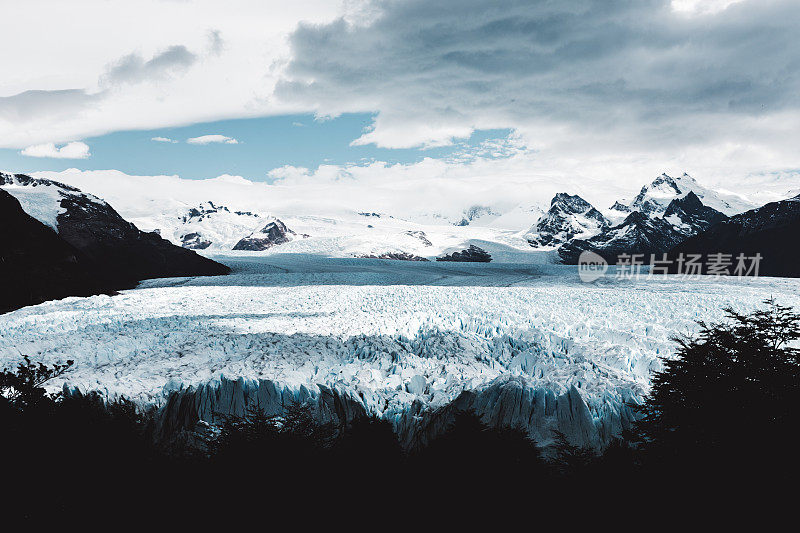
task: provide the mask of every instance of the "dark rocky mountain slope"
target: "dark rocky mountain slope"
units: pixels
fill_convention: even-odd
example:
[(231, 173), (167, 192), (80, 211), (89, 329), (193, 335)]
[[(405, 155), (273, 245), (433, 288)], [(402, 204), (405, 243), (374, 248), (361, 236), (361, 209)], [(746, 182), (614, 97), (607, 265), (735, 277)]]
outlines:
[(25, 213), (17, 199), (4, 190), (0, 189), (0, 284), (0, 313), (52, 299), (57, 299), (72, 295), (85, 296), (109, 289), (97, 282), (94, 266), (83, 254), (60, 238), (53, 230)]
[[(25, 175), (0, 173), (0, 185), (10, 188), (2, 191), (4, 231), (0, 235), (0, 250), (3, 260), (3, 290), (1, 308), (6, 311), (25, 305), (72, 295), (82, 296), (133, 287), (141, 280), (151, 278), (228, 274), (229, 268), (194, 252), (174, 245), (154, 233), (143, 232), (125, 220), (107, 203), (75, 188), (54, 181), (34, 178)], [(30, 202), (33, 197), (36, 205), (57, 213), (55, 227), (49, 227), (26, 212), (14, 193), (21, 194)]]
[[(800, 232), (800, 196), (781, 201), (769, 203), (759, 208), (742, 213), (712, 225), (706, 230), (684, 241), (671, 250), (670, 257), (676, 258), (681, 254), (700, 254), (704, 257), (700, 263), (707, 265), (711, 254), (723, 254), (730, 255), (730, 273), (733, 274), (736, 268), (738, 255), (743, 254), (745, 258), (751, 258), (760, 253), (759, 275), (789, 277), (800, 277), (800, 249), (797, 245)], [(748, 261), (746, 267), (750, 267), (752, 262)]]
[(651, 218), (640, 212), (634, 211), (620, 224), (586, 240), (574, 239), (564, 244), (557, 252), (564, 263), (569, 264), (577, 264), (580, 254), (585, 251), (590, 251), (598, 254), (611, 264), (615, 264), (619, 255), (624, 254), (644, 254), (649, 260), (649, 254), (665, 253), (684, 239), (685, 235), (676, 229), (672, 224), (661, 218)]
[(652, 212), (633, 211), (618, 225), (605, 229), (600, 233), (588, 239), (573, 239), (561, 246), (558, 253), (563, 262), (569, 264), (576, 264), (581, 253), (585, 251), (590, 251), (598, 254), (611, 264), (616, 263), (619, 256), (623, 254), (642, 254), (644, 262), (649, 262), (651, 253), (660, 256), (667, 252), (686, 239), (727, 218), (723, 213), (703, 204), (695, 192), (690, 192), (684, 196), (674, 199), (667, 205), (662, 216), (653, 216)]

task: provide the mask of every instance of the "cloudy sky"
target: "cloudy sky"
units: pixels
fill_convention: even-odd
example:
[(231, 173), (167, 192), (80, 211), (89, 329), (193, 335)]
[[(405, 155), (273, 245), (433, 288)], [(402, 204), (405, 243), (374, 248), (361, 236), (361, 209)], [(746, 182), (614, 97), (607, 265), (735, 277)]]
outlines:
[(708, 185), (754, 195), (766, 190), (783, 191), (800, 187), (800, 2), (796, 0), (436, 0), (295, 0), (291, 2), (176, 0), (76, 0), (69, 2), (31, 0), (0, 3), (4, 42), (0, 68), (0, 168), (11, 171), (116, 169), (132, 175), (173, 175), (195, 180), (230, 174), (256, 181), (315, 184), (345, 179), (358, 182), (447, 179), (505, 184), (524, 182), (585, 183), (631, 192), (660, 172), (689, 172)]

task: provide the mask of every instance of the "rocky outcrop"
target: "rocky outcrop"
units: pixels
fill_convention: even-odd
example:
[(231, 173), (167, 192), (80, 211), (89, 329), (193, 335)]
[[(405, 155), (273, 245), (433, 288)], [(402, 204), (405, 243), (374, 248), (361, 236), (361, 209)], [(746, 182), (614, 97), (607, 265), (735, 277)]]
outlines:
[(455, 252), (441, 257), (437, 257), (435, 261), (454, 262), (491, 262), (491, 255), (484, 250), (474, 245), (470, 245), (468, 249), (463, 250), (459, 252)]
[(365, 259), (380, 259), (389, 260), (412, 261), (425, 262), (430, 261), (426, 258), (405, 252), (388, 252), (378, 255), (371, 254), (369, 255), (363, 255), (358, 257)]
[(183, 235), (181, 238), (182, 247), (189, 249), (205, 249), (211, 246), (212, 242), (203, 238), (199, 233), (194, 232)]
[(475, 205), (465, 210), (462, 219), (454, 224), (457, 226), (466, 226), (478, 219), (485, 216), (499, 216), (490, 207), (478, 205)]
[(267, 224), (260, 230), (238, 241), (232, 250), (258, 251), (262, 251), (277, 245), (283, 244), (290, 241), (292, 236), (296, 235), (295, 232), (287, 228), (284, 223), (277, 219)]
[(419, 240), (424, 246), (428, 247), (432, 246), (432, 242), (428, 239), (426, 234), (424, 231), (416, 230), (410, 230), (405, 232), (405, 234), (415, 238)]

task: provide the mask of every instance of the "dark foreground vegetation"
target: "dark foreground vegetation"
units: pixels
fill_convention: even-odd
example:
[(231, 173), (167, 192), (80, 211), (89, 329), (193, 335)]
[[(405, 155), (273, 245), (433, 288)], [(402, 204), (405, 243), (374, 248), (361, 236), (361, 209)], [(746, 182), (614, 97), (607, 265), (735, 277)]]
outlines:
[(800, 421), (800, 353), (791, 344), (800, 338), (800, 315), (769, 301), (765, 309), (744, 316), (728, 309), (726, 322), (704, 326), (696, 338), (679, 340), (678, 357), (666, 362), (665, 369), (654, 377), (653, 388), (634, 429), (601, 453), (575, 446), (558, 433), (555, 442), (543, 449), (515, 428), (487, 428), (473, 413), (460, 413), (447, 432), (423, 449), (408, 453), (401, 449), (389, 423), (365, 417), (342, 427), (317, 424), (307, 406), (292, 406), (282, 417), (268, 417), (254, 407), (245, 417), (229, 417), (192, 446), (156, 447), (149, 435), (149, 417), (124, 400), (106, 403), (97, 396), (65, 397), (47, 395), (41, 385), (64, 372), (70, 365), (50, 367), (27, 362), (0, 375), (3, 486), (12, 488), (2, 502), (6, 513), (34, 521), (85, 516), (151, 520), (165, 513), (190, 519), (221, 513), (235, 521), (258, 516), (267, 522), (290, 507), (305, 510), (309, 517), (327, 506), (346, 514), (372, 509), (400, 519), (419, 505), (453, 510), (446, 502), (484, 506), (490, 500), (511, 508), (514, 502), (559, 501), (561, 506), (584, 508), (590, 501), (617, 500), (620, 514), (635, 498), (656, 500), (656, 493), (670, 493), (685, 504), (690, 493), (706, 501), (721, 490), (761, 494), (794, 479), (799, 467), (794, 435)]

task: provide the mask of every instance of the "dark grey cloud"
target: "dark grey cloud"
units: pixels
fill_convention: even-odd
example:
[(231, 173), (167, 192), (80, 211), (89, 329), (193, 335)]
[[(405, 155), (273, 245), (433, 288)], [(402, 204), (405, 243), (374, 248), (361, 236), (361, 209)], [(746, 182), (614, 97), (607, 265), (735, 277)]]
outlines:
[(53, 117), (57, 118), (66, 114), (75, 114), (97, 103), (104, 97), (104, 93), (97, 93), (91, 94), (82, 89), (68, 89), (64, 90), (30, 90), (14, 95), (0, 98), (0, 118), (15, 123), (33, 120), (43, 117)]
[(110, 67), (103, 78), (110, 84), (128, 83), (137, 83), (149, 80), (158, 79), (185, 70), (194, 64), (198, 58), (183, 45), (174, 45), (157, 54), (147, 61), (138, 54), (130, 54), (122, 58)]
[[(428, 127), (535, 127), (539, 124), (558, 125), (610, 135), (614, 132), (637, 142), (675, 142), (679, 133), (687, 139), (726, 136), (735, 121), (775, 113), (800, 111), (800, 3), (795, 0), (747, 0), (710, 15), (692, 16), (672, 11), (669, 0), (540, 0), (492, 2), (481, 0), (373, 0), (370, 10), (379, 14), (367, 24), (353, 24), (341, 19), (325, 25), (302, 25), (291, 35), (292, 57), (285, 79), (276, 87), (276, 96), (332, 114), (350, 111), (379, 111), (374, 138), (392, 144), (379, 134), (382, 128), (424, 137)], [(686, 133), (687, 126), (698, 130)]]

